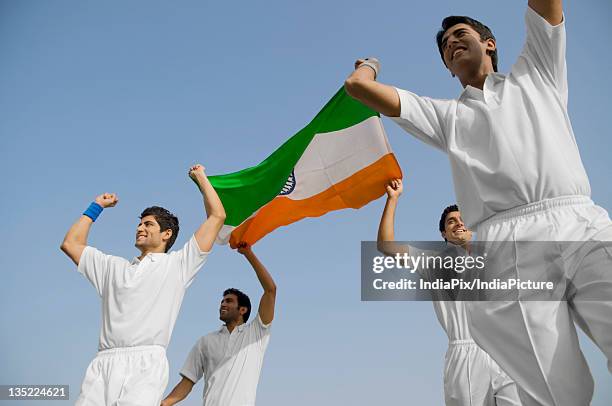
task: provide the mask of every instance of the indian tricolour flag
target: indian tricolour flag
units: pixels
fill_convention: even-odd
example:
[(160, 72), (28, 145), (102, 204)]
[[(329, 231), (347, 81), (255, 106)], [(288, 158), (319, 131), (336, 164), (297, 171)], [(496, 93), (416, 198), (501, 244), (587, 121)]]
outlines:
[(306, 217), (317, 217), (334, 210), (349, 208), (359, 208), (383, 195), (386, 183), (391, 179), (401, 177), (401, 170), (391, 150), (379, 114), (353, 99), (341, 88), (308, 125), (289, 139), (260, 164), (234, 173), (209, 177), (223, 203), (227, 217), (218, 239), (221, 244), (229, 242), (232, 247), (243, 241), (251, 245), (276, 228), (295, 222)]

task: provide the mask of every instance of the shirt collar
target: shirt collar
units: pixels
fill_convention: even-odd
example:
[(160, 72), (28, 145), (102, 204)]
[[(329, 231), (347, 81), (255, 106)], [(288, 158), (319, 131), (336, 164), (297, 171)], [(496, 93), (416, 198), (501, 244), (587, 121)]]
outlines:
[[(219, 333), (226, 334), (230, 334), (225, 324), (223, 326), (222, 324), (220, 328), (218, 331)], [(244, 323), (240, 325), (239, 325), (235, 328), (238, 332), (242, 332), (246, 326), (247, 324), (248, 323)]]
[[(459, 97), (459, 100), (467, 98), (474, 99), (485, 100), (484, 91), (480, 89), (467, 85), (462, 91)], [(501, 73), (497, 72), (493, 72), (488, 75), (485, 81), (483, 88), (485, 90), (490, 89), (494, 85), (505, 79), (505, 75)]]
[[(164, 253), (149, 253), (142, 259), (147, 258), (149, 258), (151, 262), (156, 262), (162, 258), (164, 256), (168, 254)], [(136, 256), (132, 259), (131, 263), (132, 265), (137, 264), (141, 262)]]

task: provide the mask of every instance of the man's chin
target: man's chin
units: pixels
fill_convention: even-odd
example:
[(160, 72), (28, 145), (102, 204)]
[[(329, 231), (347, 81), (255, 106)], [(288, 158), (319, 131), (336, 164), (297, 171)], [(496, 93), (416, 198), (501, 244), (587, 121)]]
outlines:
[(225, 324), (231, 323), (237, 321), (237, 320), (230, 317), (224, 316), (220, 316), (219, 319)]
[(469, 242), (470, 238), (469, 236), (459, 236), (461, 237), (456, 237), (449, 241), (455, 245), (461, 246), (464, 245), (468, 242)]
[(142, 242), (136, 241), (134, 245), (139, 251), (144, 252), (147, 248), (147, 244), (146, 244)]

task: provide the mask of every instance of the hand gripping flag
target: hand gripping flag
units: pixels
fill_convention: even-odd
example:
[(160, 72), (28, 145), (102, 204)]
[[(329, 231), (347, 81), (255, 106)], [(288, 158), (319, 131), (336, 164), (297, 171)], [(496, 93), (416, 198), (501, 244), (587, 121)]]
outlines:
[(227, 215), (225, 224), (219, 235), (217, 243), (229, 243), (234, 249), (240, 241), (251, 245), (278, 227), (290, 224), (306, 217), (317, 217), (331, 211), (347, 208), (359, 208), (383, 195), (388, 180), (402, 177), (401, 170), (390, 148), (379, 114), (352, 98), (341, 88), (308, 125), (289, 139), (260, 164), (237, 172), (209, 177), (223, 204)]

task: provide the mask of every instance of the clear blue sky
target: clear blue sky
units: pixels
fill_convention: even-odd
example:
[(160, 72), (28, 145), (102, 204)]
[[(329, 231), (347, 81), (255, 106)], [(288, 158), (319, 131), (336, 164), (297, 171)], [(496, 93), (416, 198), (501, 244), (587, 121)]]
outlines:
[[(421, 2), (396, 1), (222, 2), (186, 1), (44, 1), (0, 0), (0, 137), (4, 252), (0, 259), (3, 278), (0, 288), (0, 384), (45, 383), (70, 384), (74, 400), (87, 365), (96, 353), (101, 307), (95, 291), (57, 248), (66, 230), (99, 192), (118, 192), (120, 204), (104, 212), (92, 231), (89, 243), (107, 252), (132, 258), (137, 252), (133, 245), (137, 216), (144, 207), (157, 203), (173, 210), (181, 219), (182, 231), (176, 244), (184, 243), (203, 217), (201, 198), (186, 173), (189, 164), (203, 162), (209, 174), (225, 173), (255, 164), (307, 123), (343, 82), (357, 57), (376, 55), (382, 62), (381, 80), (428, 96), (452, 98), (461, 87), (442, 66), (433, 38), (441, 19), (448, 14), (467, 14), (486, 22), (498, 37), (501, 71), (507, 71), (523, 47), (525, 1), (495, 2), (480, 0)], [(255, 251), (272, 272), (279, 286), (277, 315), (258, 390), (259, 405), (388, 404), (440, 405), (442, 401), (442, 371), (447, 339), (436, 321), (431, 303), (360, 303), (360, 241), (374, 239), (383, 199), (361, 210), (339, 212), (277, 230), (255, 246)], [(571, 119), (597, 204), (612, 210), (610, 112), (612, 57), (610, 50), (612, 5), (608, 0), (584, 0), (566, 4)], [(436, 224), (440, 209), (454, 200), (447, 157), (419, 142), (385, 119), (387, 134), (405, 173), (407, 189), (399, 205), (398, 238), (417, 240), (437, 239)], [(178, 371), (195, 339), (218, 327), (217, 311), (222, 289), (231, 286), (242, 288), (257, 302), (261, 292), (251, 268), (238, 254), (218, 245), (186, 296), (168, 351), (170, 366), (169, 390), (178, 380)], [(581, 342), (596, 380), (594, 406), (610, 405), (612, 391), (604, 357), (584, 336)], [(184, 405), (201, 405), (200, 382)]]

